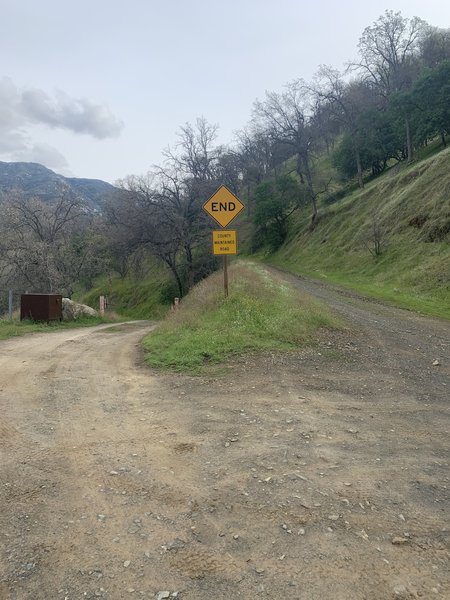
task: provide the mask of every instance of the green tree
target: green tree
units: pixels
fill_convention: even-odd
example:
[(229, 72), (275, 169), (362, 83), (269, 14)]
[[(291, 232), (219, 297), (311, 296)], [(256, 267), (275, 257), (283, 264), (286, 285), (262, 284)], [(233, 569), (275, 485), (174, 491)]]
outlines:
[[(419, 72), (420, 66), (419, 55), (420, 41), (427, 26), (422, 20), (417, 17), (410, 19), (403, 17), (400, 12), (386, 11), (375, 23), (364, 30), (359, 42), (360, 61), (358, 65), (367, 81), (371, 83), (381, 96), (387, 101), (393, 94), (410, 90)], [(408, 163), (412, 160), (413, 150), (410, 113), (406, 105), (403, 116)]]
[(285, 240), (288, 232), (288, 219), (293, 212), (298, 209), (302, 200), (302, 189), (298, 182), (291, 175), (282, 175), (273, 180), (262, 183), (255, 190), (255, 206), (253, 220), (255, 231), (253, 239), (254, 249), (268, 245), (273, 252), (280, 247)]
[(416, 82), (410, 95), (410, 100), (415, 109), (414, 114), (416, 133), (416, 138), (419, 143), (423, 143), (430, 139), (439, 135), (444, 146), (446, 146), (446, 141), (445, 136), (450, 134), (450, 60), (446, 60), (433, 69), (426, 69), (420, 78)]

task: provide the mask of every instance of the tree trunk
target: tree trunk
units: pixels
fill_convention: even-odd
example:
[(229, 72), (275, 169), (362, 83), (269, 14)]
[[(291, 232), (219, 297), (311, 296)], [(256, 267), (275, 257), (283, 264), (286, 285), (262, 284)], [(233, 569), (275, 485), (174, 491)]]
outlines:
[(182, 298), (183, 296), (183, 287), (181, 279), (178, 273), (178, 272), (174, 266), (171, 266), (170, 268), (174, 276), (178, 289), (179, 297)]
[(301, 158), (299, 154), (297, 155), (296, 170), (296, 171), (299, 177), (301, 183), (303, 184), (305, 183), (303, 173), (303, 167)]
[(411, 135), (410, 124), (409, 118), (406, 115), (405, 120), (406, 144), (407, 148), (407, 163), (411, 163), (413, 159), (413, 152)]
[(357, 174), (359, 188), (364, 188), (363, 175), (361, 161), (360, 152), (358, 147), (355, 142), (353, 145), (357, 170)]
[(181, 278), (178, 272), (176, 264), (173, 260), (171, 256), (165, 256), (161, 257), (166, 264), (168, 266), (174, 277), (178, 290), (179, 297), (182, 298), (183, 296), (183, 286)]
[(189, 244), (188, 244), (184, 246), (185, 251), (185, 255), (187, 264), (187, 282), (188, 290), (192, 288), (194, 283), (193, 278), (193, 261), (192, 250)]
[(310, 198), (312, 210), (311, 225), (313, 229), (316, 224), (318, 219), (318, 213), (316, 200), (316, 196), (312, 179), (312, 175), (310, 169), (308, 159), (307, 157), (303, 157), (303, 166), (308, 189), (310, 193)]

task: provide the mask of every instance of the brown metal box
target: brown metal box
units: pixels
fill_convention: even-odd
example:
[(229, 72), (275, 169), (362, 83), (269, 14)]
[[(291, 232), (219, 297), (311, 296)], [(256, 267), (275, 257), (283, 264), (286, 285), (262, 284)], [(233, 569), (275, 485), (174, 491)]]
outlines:
[(21, 294), (21, 311), (20, 320), (29, 319), (36, 321), (48, 321), (62, 320), (62, 295), (54, 294)]

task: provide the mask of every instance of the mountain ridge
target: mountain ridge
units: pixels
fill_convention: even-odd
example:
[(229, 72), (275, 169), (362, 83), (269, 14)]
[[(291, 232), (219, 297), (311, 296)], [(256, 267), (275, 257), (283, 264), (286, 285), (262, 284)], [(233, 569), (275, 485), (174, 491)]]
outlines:
[(0, 196), (7, 197), (7, 194), (13, 191), (17, 191), (26, 197), (35, 197), (48, 202), (60, 197), (65, 194), (72, 194), (85, 203), (90, 209), (98, 211), (102, 209), (106, 199), (116, 188), (108, 182), (97, 179), (66, 177), (57, 173), (38, 163), (30, 162), (0, 162)]

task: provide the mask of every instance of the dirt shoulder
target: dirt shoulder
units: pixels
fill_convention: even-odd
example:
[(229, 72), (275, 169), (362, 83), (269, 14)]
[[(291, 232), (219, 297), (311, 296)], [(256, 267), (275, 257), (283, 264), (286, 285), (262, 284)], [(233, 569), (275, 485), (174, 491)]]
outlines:
[(308, 600), (380, 600), (398, 598), (449, 598), (449, 448), (450, 324), (344, 296), (325, 286), (292, 278), (300, 286), (327, 301), (352, 323), (347, 333), (326, 333), (317, 348), (287, 354), (267, 353), (233, 361), (221, 377), (189, 377), (151, 372), (140, 363), (139, 340), (151, 326), (144, 323), (34, 336), (0, 342), (0, 438), (2, 457), (0, 488), (0, 599), (164, 598), (166, 591), (182, 599), (281, 598)]

